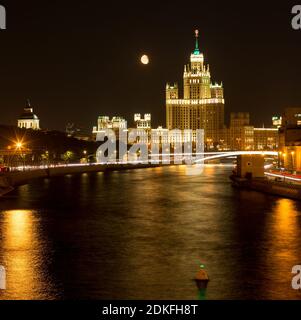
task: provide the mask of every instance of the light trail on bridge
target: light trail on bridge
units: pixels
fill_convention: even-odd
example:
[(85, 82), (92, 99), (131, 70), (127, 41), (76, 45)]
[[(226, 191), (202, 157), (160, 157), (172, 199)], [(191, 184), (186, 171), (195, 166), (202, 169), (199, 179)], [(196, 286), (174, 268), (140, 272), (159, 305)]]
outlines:
[[(14, 167), (10, 167), (12, 171), (19, 170), (32, 170), (53, 168), (66, 167), (86, 166), (101, 165), (109, 165), (148, 164), (170, 164), (171, 159), (165, 159), (169, 157), (173, 158), (177, 158), (182, 161), (189, 160), (193, 162), (190, 164), (200, 164), (205, 161), (224, 158), (235, 157), (239, 155), (247, 155), (278, 156), (278, 152), (274, 151), (231, 151), (229, 152), (209, 152), (187, 153), (170, 153), (150, 154), (148, 155), (149, 159), (145, 160), (141, 159), (142, 160), (118, 161), (113, 161), (90, 163), (78, 163), (60, 164), (38, 165), (32, 165), (34, 166), (27, 165)], [(160, 158), (152, 159), (156, 157), (162, 157), (161, 161)], [(198, 156), (203, 156), (199, 159)], [(206, 155), (210, 155), (207, 158)]]
[(278, 174), (267, 172), (263, 173), (267, 176), (273, 177), (277, 177), (287, 180), (297, 181), (300, 182), (301, 180), (301, 178), (299, 178), (291, 176), (284, 174)]
[[(213, 156), (206, 157), (199, 159), (195, 160), (196, 163), (202, 162), (204, 161), (222, 158), (232, 157), (240, 155), (260, 155), (264, 156), (269, 155), (274, 156), (278, 156), (278, 152), (274, 151), (237, 151), (233, 152), (224, 152), (217, 154)], [(204, 154), (202, 155), (209, 154), (205, 152), (204, 153), (200, 153), (200, 155)]]

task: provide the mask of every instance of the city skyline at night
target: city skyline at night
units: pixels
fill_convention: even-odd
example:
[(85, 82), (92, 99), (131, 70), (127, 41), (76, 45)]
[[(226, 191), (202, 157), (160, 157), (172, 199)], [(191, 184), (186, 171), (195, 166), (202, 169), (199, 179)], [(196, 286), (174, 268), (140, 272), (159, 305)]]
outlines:
[[(56, 129), (63, 130), (69, 121), (88, 129), (99, 114), (107, 114), (111, 116), (118, 114), (130, 120), (135, 113), (152, 113), (155, 126), (165, 124), (165, 101), (164, 90), (166, 81), (173, 79), (179, 83), (182, 71), (181, 62), (187, 60), (194, 45), (191, 35), (192, 30), (199, 29), (200, 48), (208, 58), (215, 79), (222, 79), (225, 86), (225, 97), (227, 104), (225, 119), (229, 124), (230, 112), (250, 112), (252, 123), (258, 126), (269, 126), (271, 116), (281, 114), (282, 109), (289, 106), (298, 106), (300, 99), (299, 85), (300, 80), (295, 70), (298, 66), (301, 49), (298, 33), (291, 28), (291, 8), (289, 4), (275, 5), (271, 7), (262, 5), (259, 13), (255, 3), (246, 11), (234, 4), (225, 5), (202, 4), (202, 9), (188, 15), (182, 15), (181, 6), (174, 6), (168, 1), (160, 6), (159, 14), (151, 15), (157, 6), (150, 4), (147, 16), (143, 8), (134, 3), (127, 11), (122, 4), (113, 9), (112, 5), (101, 6), (94, 1), (89, 1), (84, 4), (69, 7), (68, 2), (56, 6), (38, 5), (34, 0), (25, 5), (7, 4), (8, 28), (0, 34), (3, 45), (2, 58), (0, 62), (2, 73), (0, 84), (3, 91), (0, 97), (0, 106), (7, 110), (1, 117), (1, 123), (13, 125), (24, 105), (24, 100), (30, 97), (42, 121), (41, 126), (46, 129)], [(150, 63), (144, 66), (140, 61), (140, 56), (145, 53), (149, 55)], [(180, 15), (182, 20), (181, 25), (174, 22)], [(256, 11), (256, 24), (250, 22)], [(100, 12), (108, 14), (98, 16)], [(277, 24), (271, 24), (277, 18)], [(124, 24), (129, 20), (131, 24)]]
[[(40, 317), (44, 313), (53, 318), (110, 319), (151, 318), (199, 319), (206, 316), (206, 307), (211, 318), (224, 308), (238, 314), (235, 300), (250, 300), (243, 310), (265, 317), (254, 306), (268, 307), (289, 316), (282, 303), (266, 304), (259, 300), (301, 300), (301, 77), (301, 4), (255, 0), (250, 3), (231, 1), (111, 1), (88, 0), (76, 3), (70, 0), (28, 1), (0, 0), (0, 311), (7, 309), (12, 320), (17, 313)], [(64, 317), (59, 308), (67, 310), (68, 316)], [(23, 301), (35, 300), (30, 305)]]

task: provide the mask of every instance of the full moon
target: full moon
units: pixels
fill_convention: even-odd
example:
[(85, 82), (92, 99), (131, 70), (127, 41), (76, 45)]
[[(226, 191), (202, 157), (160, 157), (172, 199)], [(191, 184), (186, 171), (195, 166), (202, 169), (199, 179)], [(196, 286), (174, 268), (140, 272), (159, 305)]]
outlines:
[(141, 60), (142, 64), (146, 65), (149, 64), (149, 57), (147, 55), (143, 55), (141, 58)]

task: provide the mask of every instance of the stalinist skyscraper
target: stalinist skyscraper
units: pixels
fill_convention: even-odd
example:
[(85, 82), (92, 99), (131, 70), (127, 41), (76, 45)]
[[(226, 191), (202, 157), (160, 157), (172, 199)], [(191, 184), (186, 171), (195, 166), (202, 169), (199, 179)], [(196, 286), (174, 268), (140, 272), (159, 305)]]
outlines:
[(184, 98), (179, 100), (178, 88), (177, 84), (170, 85), (168, 82), (166, 88), (166, 120), (168, 129), (190, 129), (194, 130), (199, 129), (204, 129), (205, 139), (207, 150), (219, 144), (220, 137), (224, 124), (224, 105), (223, 88), (222, 84), (212, 84), (209, 66), (204, 64), (204, 55), (200, 52), (198, 39), (199, 33), (197, 29), (195, 32), (196, 41), (194, 50), (190, 57), (190, 64), (184, 66), (184, 73), (183, 77), (184, 87)]

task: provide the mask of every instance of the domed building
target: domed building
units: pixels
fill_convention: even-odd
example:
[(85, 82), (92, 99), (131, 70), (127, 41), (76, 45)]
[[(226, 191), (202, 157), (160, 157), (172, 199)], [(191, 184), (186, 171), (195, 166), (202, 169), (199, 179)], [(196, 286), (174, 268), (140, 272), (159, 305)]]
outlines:
[(29, 129), (38, 130), (40, 129), (39, 122), (40, 121), (38, 117), (34, 113), (29, 100), (27, 100), (26, 107), (25, 107), (23, 112), (20, 116), (18, 120), (18, 127), (21, 128)]

